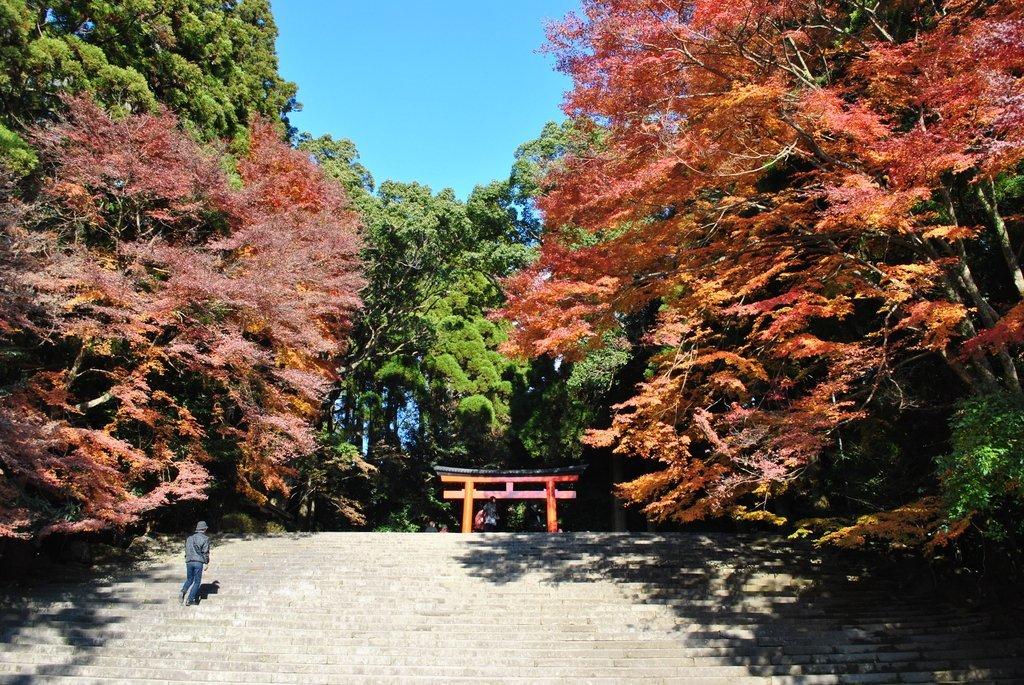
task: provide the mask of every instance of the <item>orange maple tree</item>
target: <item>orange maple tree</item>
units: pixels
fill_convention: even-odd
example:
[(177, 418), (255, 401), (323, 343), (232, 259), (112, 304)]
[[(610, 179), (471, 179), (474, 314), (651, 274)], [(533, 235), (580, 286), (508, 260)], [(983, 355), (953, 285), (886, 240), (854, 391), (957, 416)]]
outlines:
[(505, 282), (509, 305), (501, 313), (515, 323), (510, 351), (581, 358), (628, 314), (657, 303), (657, 321), (644, 341), (656, 348), (651, 374), (615, 412), (610, 428), (589, 432), (586, 442), (660, 462), (660, 468), (621, 487), (621, 493), (655, 519), (687, 521), (712, 515), (741, 515), (798, 480), (824, 452), (835, 448), (837, 430), (866, 416), (879, 393), (902, 393), (901, 372), (928, 363), (968, 393), (1020, 392), (1019, 346), (1024, 340), (1024, 278), (1017, 256), (1020, 218), (1000, 212), (998, 185), (1024, 158), (1024, 7), (1012, 0), (865, 3), (840, 0), (585, 0), (582, 13), (550, 28), (551, 49), (574, 84), (564, 109), (580, 126), (604, 129), (598, 146), (558, 161), (545, 181), (549, 191), (539, 201), (548, 228), (536, 264)]

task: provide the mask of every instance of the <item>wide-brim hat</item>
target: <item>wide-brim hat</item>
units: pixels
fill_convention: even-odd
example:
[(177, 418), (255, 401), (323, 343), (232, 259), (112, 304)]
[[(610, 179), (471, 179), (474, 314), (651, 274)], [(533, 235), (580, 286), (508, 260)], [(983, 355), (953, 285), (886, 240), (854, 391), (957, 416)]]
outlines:
[(200, 521), (197, 525), (195, 530), (197, 531), (195, 532), (204, 532), (209, 529), (205, 521)]

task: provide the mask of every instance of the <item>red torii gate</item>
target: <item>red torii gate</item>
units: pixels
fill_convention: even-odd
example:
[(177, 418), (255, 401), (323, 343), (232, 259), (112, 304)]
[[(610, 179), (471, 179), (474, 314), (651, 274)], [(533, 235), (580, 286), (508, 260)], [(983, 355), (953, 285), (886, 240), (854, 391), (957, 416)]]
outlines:
[[(527, 470), (492, 470), (472, 469), (438, 466), (434, 469), (443, 483), (462, 483), (463, 490), (443, 490), (444, 499), (463, 499), (462, 522), (462, 533), (472, 533), (473, 517), (473, 503), (475, 499), (545, 499), (547, 504), (547, 532), (558, 532), (557, 499), (573, 499), (577, 496), (574, 490), (557, 490), (557, 483), (575, 483), (586, 466), (581, 465), (558, 468)], [(543, 490), (531, 489), (515, 490), (516, 483), (533, 483), (545, 485)], [(505, 489), (477, 489), (477, 484), (503, 484)]]

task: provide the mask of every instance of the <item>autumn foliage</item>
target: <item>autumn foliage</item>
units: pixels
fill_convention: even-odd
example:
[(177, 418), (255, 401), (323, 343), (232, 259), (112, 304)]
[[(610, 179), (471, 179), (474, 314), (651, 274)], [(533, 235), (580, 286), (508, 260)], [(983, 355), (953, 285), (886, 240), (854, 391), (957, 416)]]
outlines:
[[(615, 412), (610, 428), (589, 432), (588, 443), (653, 460), (660, 467), (622, 487), (622, 493), (656, 519), (686, 521), (716, 515), (744, 516), (809, 475), (822, 455), (837, 452), (839, 432), (890, 403), (928, 401), (908, 396), (907, 374), (924, 367), (965, 394), (1020, 393), (1020, 346), (1024, 339), (1024, 277), (1018, 261), (1020, 218), (1000, 211), (1001, 183), (1024, 160), (1024, 8), (1014, 0), (861, 3), (838, 0), (694, 0), (586, 0), (583, 14), (550, 28), (551, 49), (574, 82), (564, 109), (583, 126), (605, 129), (600, 144), (562, 160), (549, 174), (541, 204), (548, 228), (538, 262), (506, 282), (507, 316), (516, 324), (511, 350), (581, 359), (627, 316), (658, 308), (644, 343), (656, 349), (649, 376)], [(907, 507), (931, 513), (913, 519), (921, 540), (933, 534), (941, 519), (935, 498)], [(875, 517), (871, 535), (906, 537), (897, 514)], [(867, 525), (848, 531), (863, 540)]]
[(3, 372), (15, 390), (0, 403), (0, 537), (92, 530), (131, 523), (174, 503), (204, 498), (212, 483), (225, 483), (255, 505), (288, 488), (289, 462), (314, 450), (313, 429), (359, 300), (358, 221), (343, 195), (306, 156), (284, 143), (269, 123), (252, 120), (249, 150), (238, 162), (238, 179), (231, 181), (216, 150), (199, 147), (168, 112), (113, 118), (87, 98), (68, 100), (67, 114), (56, 124), (36, 128), (30, 136), (42, 163), (36, 193), (7, 194), (2, 221), (0, 335), (8, 365)]

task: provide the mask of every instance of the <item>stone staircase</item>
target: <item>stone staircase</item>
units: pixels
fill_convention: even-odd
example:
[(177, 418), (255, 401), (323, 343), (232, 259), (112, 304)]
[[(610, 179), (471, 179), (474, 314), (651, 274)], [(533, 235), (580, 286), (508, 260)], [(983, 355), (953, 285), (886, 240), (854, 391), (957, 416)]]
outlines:
[(95, 581), (23, 584), (0, 589), (0, 684), (183, 683), (550, 682), (741, 684), (1024, 682), (1024, 639), (1018, 610), (962, 610), (929, 596), (906, 596), (885, 580), (860, 578), (844, 563), (777, 539), (729, 535), (499, 534), (482, 535), (325, 533), (240, 539), (216, 537), (200, 606), (183, 608), (176, 601), (184, 567), (180, 555), (158, 559), (142, 568)]

